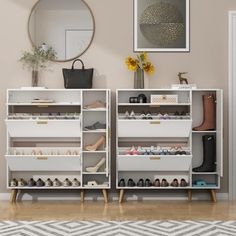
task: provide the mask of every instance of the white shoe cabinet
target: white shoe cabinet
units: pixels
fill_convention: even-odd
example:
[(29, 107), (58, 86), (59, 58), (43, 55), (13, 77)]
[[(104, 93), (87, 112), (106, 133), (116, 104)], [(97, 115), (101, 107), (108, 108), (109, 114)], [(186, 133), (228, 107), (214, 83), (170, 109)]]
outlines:
[[(220, 179), (223, 175), (223, 121), (222, 90), (216, 89), (178, 90), (164, 90), (160, 89), (138, 90), (131, 90), (124, 89), (116, 91), (116, 96), (117, 137), (116, 144), (116, 186), (120, 193), (119, 201), (122, 202), (125, 190), (156, 189), (167, 189), (171, 190), (176, 189), (187, 189), (189, 201), (192, 197), (192, 190), (197, 189), (207, 189), (211, 195), (213, 201), (216, 201), (216, 197), (215, 190), (220, 189)], [(202, 135), (214, 135), (216, 140), (216, 172), (201, 172), (194, 173), (192, 169), (201, 165), (203, 161), (203, 150)], [(202, 95), (213, 94), (215, 98), (216, 106), (216, 130), (208, 131), (193, 131), (192, 128), (201, 124), (203, 120), (203, 106)], [(175, 146), (181, 145), (185, 151), (187, 149), (186, 155), (171, 155), (153, 154), (145, 153), (148, 155), (127, 155), (127, 151), (133, 146), (137, 147), (141, 146), (143, 150), (158, 147)], [(187, 183), (187, 187), (173, 187), (170, 185), (168, 187), (137, 187), (138, 179), (150, 179), (152, 183), (157, 179), (166, 179), (169, 184), (176, 178), (180, 184), (181, 179), (185, 179)], [(151, 103), (151, 95), (178, 95), (178, 101), (175, 103)], [(143, 93), (147, 98), (147, 103), (129, 103), (129, 97), (136, 97)], [(177, 112), (184, 112), (185, 116), (176, 116), (166, 119), (157, 114), (173, 114)], [(152, 119), (142, 119), (140, 115), (143, 111), (152, 113)], [(196, 187), (194, 183), (200, 179), (211, 185)], [(125, 115), (126, 111), (135, 113), (135, 117), (127, 118)], [(128, 179), (132, 179), (136, 185), (133, 187), (127, 186)], [(125, 186), (119, 186), (119, 180), (125, 179)]]
[[(107, 192), (111, 185), (110, 170), (110, 90), (104, 89), (92, 90), (80, 89), (9, 89), (7, 92), (7, 100), (6, 104), (7, 116), (5, 121), (6, 125), (7, 144), (7, 148), (5, 157), (7, 162), (7, 188), (12, 190), (11, 199), (12, 202), (16, 201), (18, 190), (47, 189), (60, 189), (62, 190), (75, 189), (81, 190), (81, 200), (84, 200), (85, 189), (101, 189), (106, 203), (108, 201)], [(37, 187), (35, 186), (13, 187), (9, 184), (13, 178), (18, 180), (22, 178), (27, 181), (32, 177), (36, 182), (39, 177), (44, 181), (49, 178), (53, 181), (56, 177), (62, 183), (67, 178), (72, 181), (75, 177), (80, 182), (80, 186), (76, 187), (64, 187), (63, 184), (59, 187)], [(102, 136), (106, 136), (104, 148), (100, 148), (95, 151), (86, 151), (85, 147), (95, 143)], [(106, 124), (106, 128), (102, 130), (85, 131), (85, 127), (98, 122)], [(86, 167), (91, 167), (96, 165), (101, 158), (106, 158), (105, 164), (96, 172), (86, 172)], [(100, 100), (106, 104), (104, 109), (85, 109), (86, 106)], [(95, 181), (93, 185), (90, 185), (91, 181)]]

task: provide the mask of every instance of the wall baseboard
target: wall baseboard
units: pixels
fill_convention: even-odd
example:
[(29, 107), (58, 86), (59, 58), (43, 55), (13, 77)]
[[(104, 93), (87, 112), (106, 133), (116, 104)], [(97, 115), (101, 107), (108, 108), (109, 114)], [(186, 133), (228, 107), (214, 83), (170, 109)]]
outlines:
[[(39, 193), (35, 194), (23, 193), (25, 194), (19, 194), (19, 200), (29, 201), (36, 200), (46, 201), (50, 200), (57, 201), (62, 201), (60, 200), (67, 201), (80, 200), (80, 198), (79, 194), (69, 194), (61, 193), (59, 197), (58, 194)], [(133, 201), (142, 200), (151, 201), (160, 200), (175, 201), (179, 200), (182, 201), (187, 200), (187, 196), (183, 194), (176, 194), (171, 196), (167, 194), (133, 194), (128, 194), (128, 192), (125, 198), (128, 201)], [(194, 193), (192, 199), (195, 200), (210, 200), (210, 195), (206, 193)], [(84, 199), (90, 201), (95, 200), (102, 201), (103, 199), (102, 195), (99, 196), (98, 194), (89, 193)], [(217, 193), (217, 199), (220, 200), (225, 200), (225, 201), (229, 200), (229, 194), (227, 193)], [(10, 197), (10, 193), (0, 193), (0, 200), (3, 201), (8, 201)], [(114, 193), (110, 193), (109, 196), (110, 200), (114, 201), (118, 201), (118, 195)]]

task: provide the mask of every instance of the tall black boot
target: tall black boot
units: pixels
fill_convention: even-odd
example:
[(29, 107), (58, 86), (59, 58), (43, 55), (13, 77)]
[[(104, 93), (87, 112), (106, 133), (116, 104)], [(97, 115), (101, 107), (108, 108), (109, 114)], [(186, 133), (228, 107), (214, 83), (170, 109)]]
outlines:
[(216, 144), (215, 137), (211, 135), (206, 135), (202, 137), (203, 145), (203, 162), (201, 166), (194, 168), (193, 167), (193, 172), (215, 172), (216, 170)]

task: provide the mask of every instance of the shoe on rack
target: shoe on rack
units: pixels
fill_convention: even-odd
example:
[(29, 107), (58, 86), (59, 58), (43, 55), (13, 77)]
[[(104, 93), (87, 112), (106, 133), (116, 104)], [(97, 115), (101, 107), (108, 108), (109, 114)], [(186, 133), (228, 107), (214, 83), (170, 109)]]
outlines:
[(153, 119), (152, 116), (151, 112), (149, 110), (146, 114), (146, 119), (150, 119), (148, 120)]
[(137, 187), (144, 187), (144, 180), (143, 179), (139, 179), (139, 181), (137, 183)]
[(10, 187), (17, 187), (18, 186), (18, 182), (14, 177), (10, 182)]
[(45, 185), (44, 181), (40, 178), (36, 181), (36, 186), (39, 187), (43, 187)]
[(29, 183), (27, 183), (29, 187), (34, 187), (36, 184), (35, 180), (32, 178), (27, 182)]
[(131, 119), (136, 119), (134, 111), (132, 110), (129, 117)]
[(63, 187), (69, 187), (73, 184), (72, 183), (67, 177), (63, 182)]
[(22, 178), (18, 181), (18, 185), (19, 187), (23, 187), (27, 186), (27, 182)]
[(135, 181), (134, 183), (133, 179), (130, 178), (128, 181), (127, 186), (130, 187), (135, 187)]
[(133, 145), (130, 150), (126, 150), (125, 153), (125, 155), (139, 155), (139, 152)]
[(53, 182), (53, 187), (60, 187), (61, 186), (61, 182), (56, 178), (55, 179)]
[(188, 184), (185, 179), (181, 179), (180, 186), (181, 187), (187, 187), (188, 185)]
[(87, 145), (85, 148), (86, 151), (95, 151), (102, 145), (103, 145), (103, 149), (104, 149), (106, 138), (105, 140), (105, 136), (101, 136), (97, 141), (95, 144), (91, 145)]
[(162, 179), (161, 183), (161, 187), (168, 187), (169, 185), (169, 184), (166, 179)]
[(140, 116), (142, 120), (143, 119), (147, 119), (146, 115), (147, 114), (143, 111)]
[(102, 109), (106, 108), (106, 103), (103, 102), (99, 100), (95, 101), (94, 103), (84, 106), (84, 109)]
[(152, 181), (151, 183), (150, 179), (147, 178), (145, 181), (145, 187), (151, 187), (152, 185)]
[(49, 177), (45, 182), (45, 187), (52, 187), (53, 185), (53, 183), (51, 179)]
[(125, 181), (125, 179), (120, 179), (119, 183), (118, 184), (119, 187), (125, 187), (126, 186)]
[(163, 115), (160, 113), (158, 113), (157, 116), (158, 119), (163, 119)]
[(129, 119), (130, 117), (128, 110), (127, 112), (126, 110), (124, 119)]
[(159, 179), (155, 179), (154, 183), (153, 184), (154, 187), (160, 187), (161, 183), (160, 185), (160, 180)]
[(179, 187), (179, 183), (177, 179), (174, 179), (171, 184), (172, 187)]
[(79, 187), (80, 186), (80, 182), (76, 179), (78, 178), (74, 178), (72, 181), (72, 187)]
[(94, 123), (94, 124), (90, 126), (86, 126), (84, 129), (85, 131), (100, 130), (105, 130), (106, 128), (106, 124), (100, 123), (101, 122), (98, 122)]
[(204, 95), (202, 96), (203, 104), (203, 120), (201, 125), (197, 127), (193, 128), (193, 130), (198, 131), (215, 130), (216, 126), (216, 105), (214, 95), (210, 94), (208, 95)]
[(98, 183), (94, 180), (92, 181), (88, 181), (87, 184), (89, 186), (98, 186)]
[(106, 159), (104, 156), (95, 166), (91, 167), (86, 167), (86, 172), (97, 172), (100, 168), (106, 161)]

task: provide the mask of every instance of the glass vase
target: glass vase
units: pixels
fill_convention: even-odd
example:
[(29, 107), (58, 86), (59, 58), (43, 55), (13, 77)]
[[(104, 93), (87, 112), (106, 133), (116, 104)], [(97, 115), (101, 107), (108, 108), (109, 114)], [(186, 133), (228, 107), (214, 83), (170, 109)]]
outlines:
[(136, 72), (135, 70), (134, 77), (134, 89), (144, 89), (144, 71), (140, 68), (138, 68)]
[(39, 81), (38, 76), (38, 71), (36, 70), (32, 70), (32, 87), (37, 87), (38, 85), (38, 79)]

